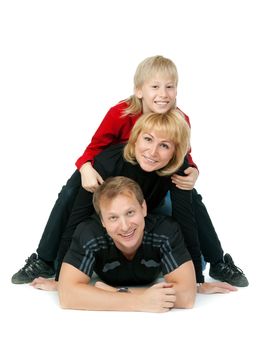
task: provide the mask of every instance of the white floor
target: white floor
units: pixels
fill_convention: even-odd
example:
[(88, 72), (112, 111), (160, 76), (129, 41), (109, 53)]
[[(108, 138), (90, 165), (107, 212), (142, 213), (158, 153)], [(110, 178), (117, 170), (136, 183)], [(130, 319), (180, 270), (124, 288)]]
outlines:
[(98, 349), (102, 348), (111, 349), (130, 349), (134, 347), (144, 349), (155, 349), (163, 348), (170, 349), (174, 346), (183, 349), (196, 349), (201, 348), (210, 349), (255, 349), (255, 305), (256, 287), (255, 278), (249, 260), (243, 259), (244, 268), (251, 282), (250, 286), (246, 288), (241, 288), (236, 292), (224, 295), (198, 295), (195, 307), (190, 310), (173, 310), (167, 313), (161, 314), (117, 312), (93, 312), (66, 310), (60, 309), (56, 292), (47, 292), (36, 290), (28, 285), (11, 285), (10, 280), (11, 274), (15, 271), (14, 266), (18, 264), (12, 260), (3, 262), (5, 267), (2, 279), (0, 313), (2, 327), (0, 345), (1, 349), (64, 349), (80, 347), (85, 348), (88, 344)]

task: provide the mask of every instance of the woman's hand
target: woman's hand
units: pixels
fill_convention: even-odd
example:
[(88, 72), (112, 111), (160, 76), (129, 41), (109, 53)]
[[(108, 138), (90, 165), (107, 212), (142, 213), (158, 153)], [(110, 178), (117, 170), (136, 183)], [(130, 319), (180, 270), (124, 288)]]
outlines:
[(198, 289), (198, 293), (205, 294), (226, 293), (228, 293), (232, 291), (237, 291), (237, 288), (233, 286), (228, 283), (224, 282), (206, 282), (201, 284), (196, 288)]
[(29, 284), (33, 287), (37, 289), (39, 289), (47, 291), (57, 291), (57, 288), (58, 282), (53, 279), (48, 279), (41, 277), (37, 277), (39, 278), (36, 278)]
[(88, 191), (93, 193), (99, 185), (100, 185), (104, 182), (102, 178), (99, 174), (92, 166), (90, 162), (86, 162), (80, 169), (81, 177), (81, 183), (83, 188)]

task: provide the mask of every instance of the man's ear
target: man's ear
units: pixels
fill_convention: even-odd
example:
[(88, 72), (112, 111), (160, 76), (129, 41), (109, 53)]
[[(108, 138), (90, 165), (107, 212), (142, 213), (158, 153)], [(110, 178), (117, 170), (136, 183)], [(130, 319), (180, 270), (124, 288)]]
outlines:
[(142, 204), (143, 212), (145, 218), (147, 215), (147, 205), (145, 199)]
[(100, 217), (101, 223), (104, 228), (105, 228), (105, 225), (103, 220), (102, 217)]

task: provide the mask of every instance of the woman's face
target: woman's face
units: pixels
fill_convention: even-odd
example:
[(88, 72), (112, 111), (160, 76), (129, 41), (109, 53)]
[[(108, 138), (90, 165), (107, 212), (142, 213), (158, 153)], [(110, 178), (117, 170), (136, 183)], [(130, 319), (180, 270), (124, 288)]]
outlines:
[(175, 153), (175, 146), (173, 142), (167, 138), (164, 134), (152, 131), (142, 131), (139, 135), (135, 144), (135, 155), (136, 159), (140, 166), (144, 171), (149, 172), (155, 171), (164, 168), (168, 164), (173, 157)]

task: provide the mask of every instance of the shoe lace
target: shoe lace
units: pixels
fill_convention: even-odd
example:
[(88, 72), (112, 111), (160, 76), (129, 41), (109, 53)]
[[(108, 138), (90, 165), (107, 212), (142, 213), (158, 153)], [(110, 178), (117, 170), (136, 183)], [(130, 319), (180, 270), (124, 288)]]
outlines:
[(40, 273), (40, 264), (36, 255), (34, 254), (33, 254), (25, 260), (25, 264), (21, 270), (25, 272), (28, 276), (32, 277), (36, 276), (39, 271)]
[(32, 266), (35, 261), (36, 261), (37, 257), (33, 254), (25, 260), (25, 265), (20, 269), (24, 271), (28, 268), (28, 266), (29, 268), (31, 264)]
[(228, 259), (226, 262), (225, 260), (224, 267), (225, 265), (224, 269), (227, 270), (231, 270), (233, 273), (234, 274), (244, 275), (243, 271), (241, 270), (243, 269), (241, 269), (235, 265), (232, 259)]

